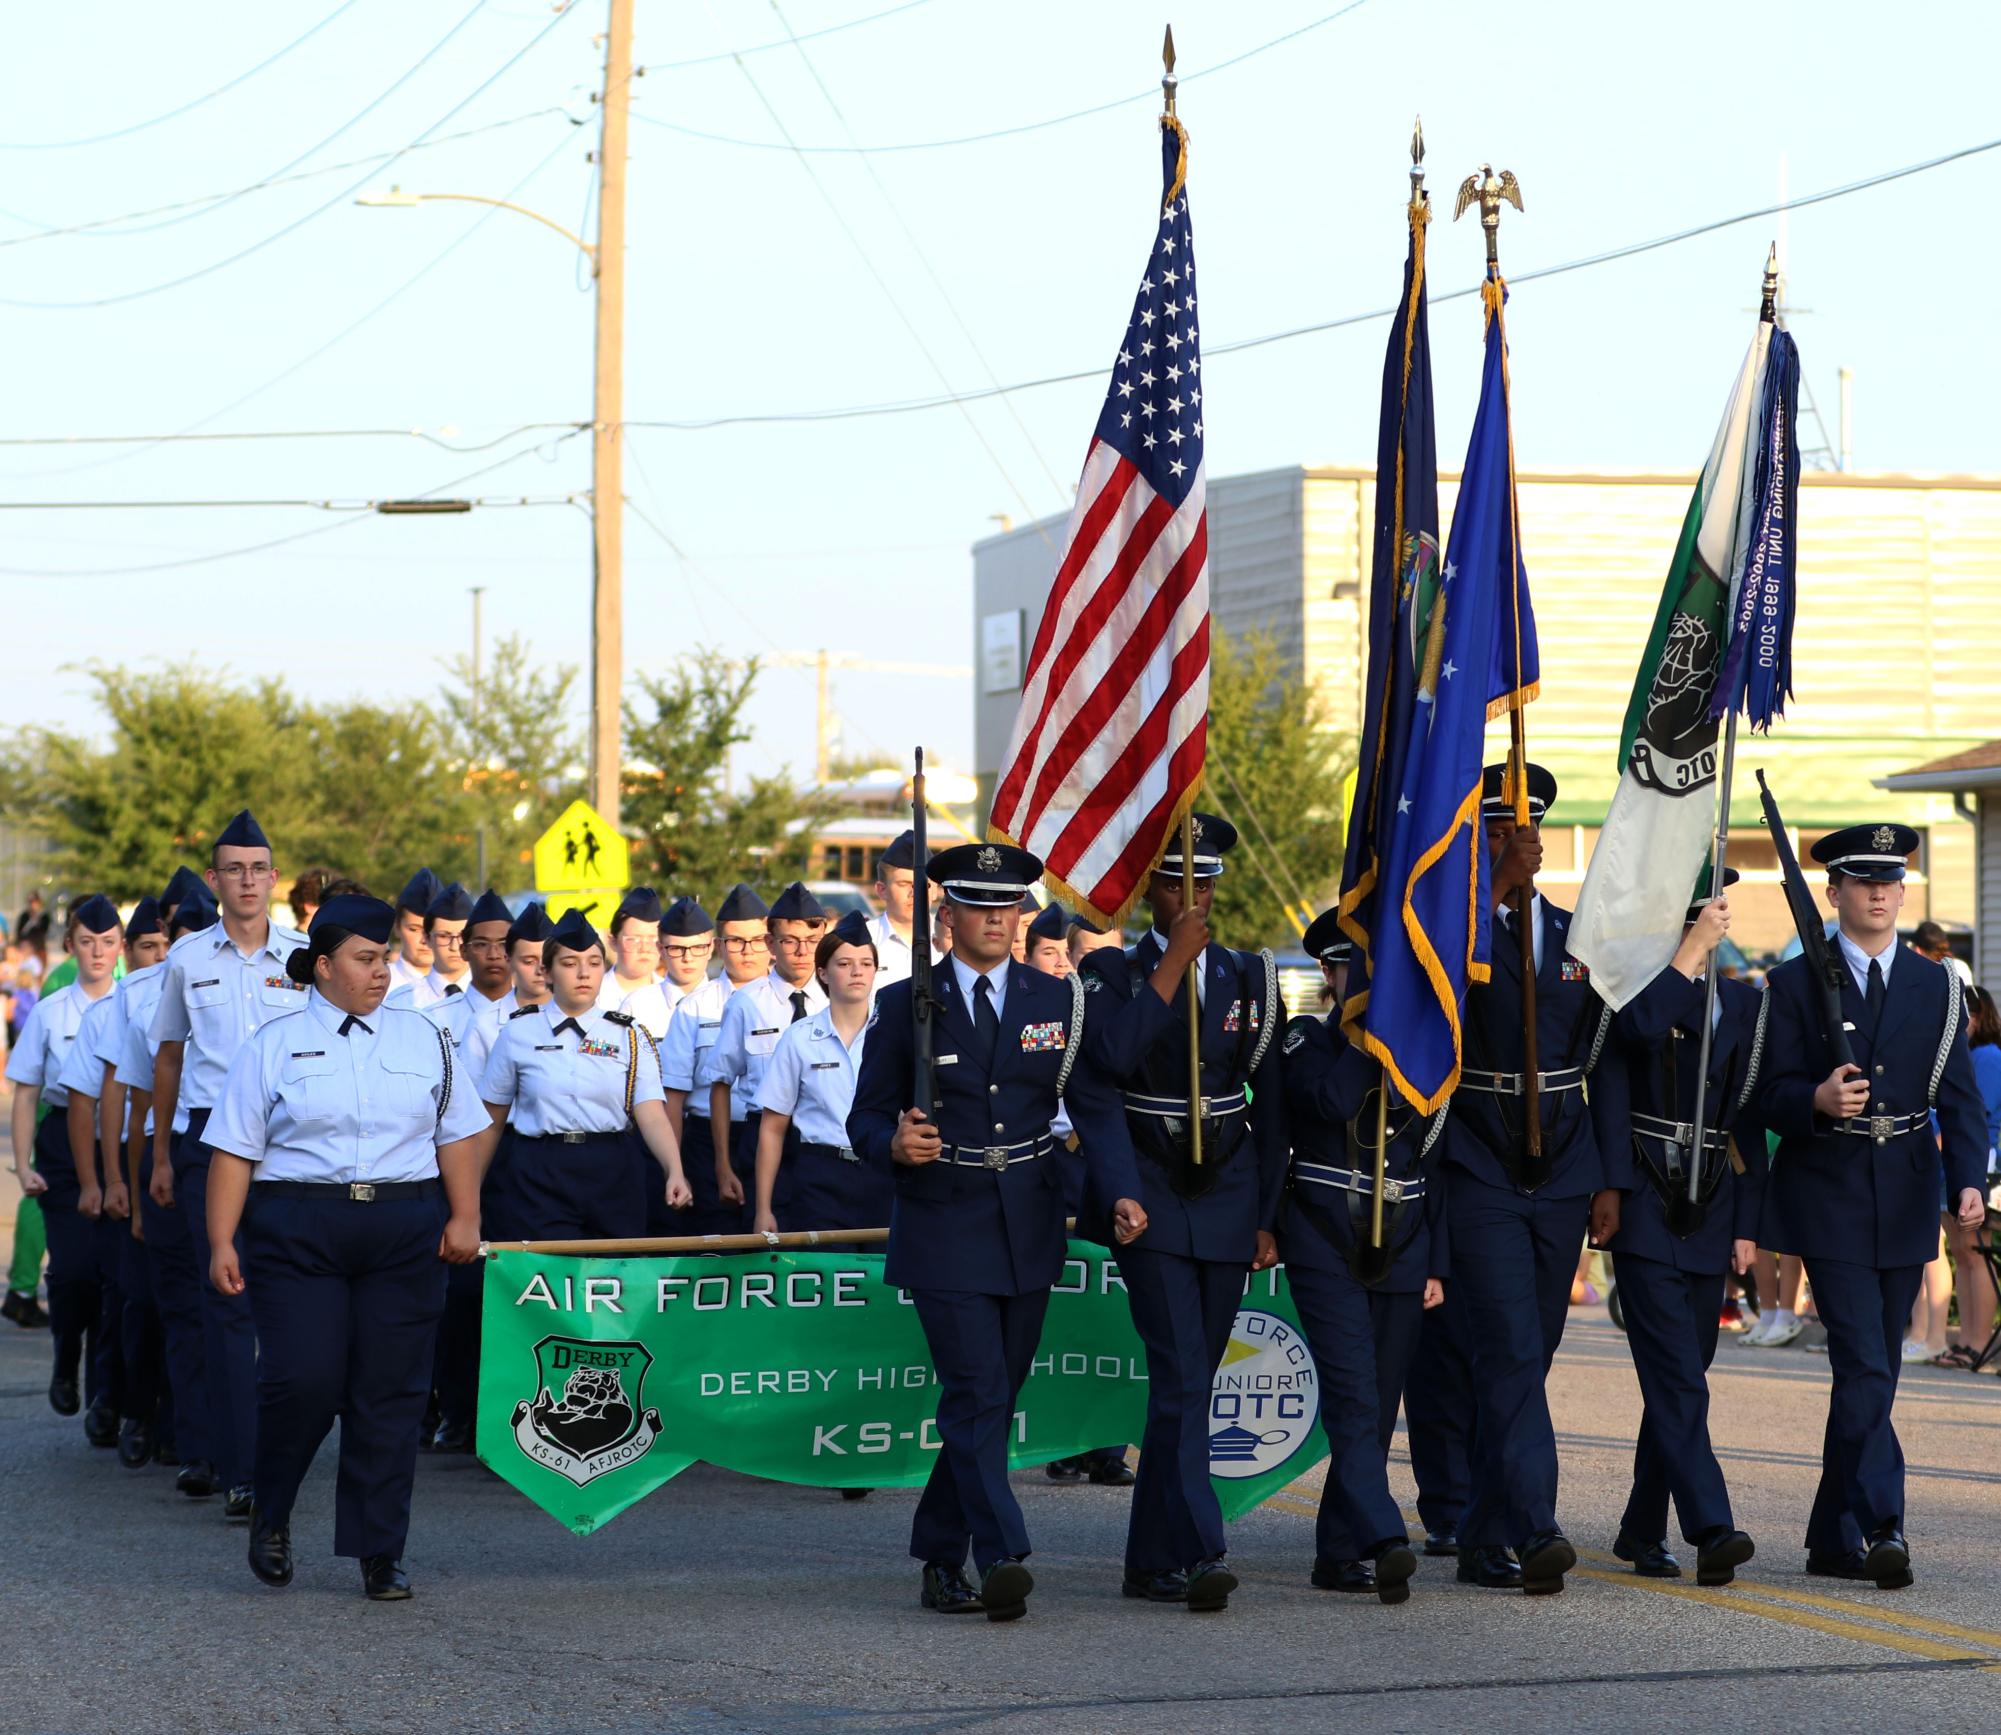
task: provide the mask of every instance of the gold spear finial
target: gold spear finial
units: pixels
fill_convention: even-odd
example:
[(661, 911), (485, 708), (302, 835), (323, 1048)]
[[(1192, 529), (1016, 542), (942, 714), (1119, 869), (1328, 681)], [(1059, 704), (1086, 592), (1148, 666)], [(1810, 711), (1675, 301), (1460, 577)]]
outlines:
[(1177, 81), (1174, 75), (1176, 56), (1171, 23), (1166, 28), (1162, 52), (1164, 71), (1162, 83), (1166, 113), (1171, 116), (1175, 114)]
[(1480, 205), (1482, 226), (1486, 237), (1487, 260), (1490, 270), (1497, 270), (1498, 262), (1497, 246), (1500, 208), (1503, 202), (1512, 203), (1519, 213), (1524, 207), (1519, 183), (1511, 171), (1503, 170), (1497, 177), (1489, 164), (1483, 163), (1478, 173), (1468, 176), (1459, 190), (1454, 216), (1455, 221), (1476, 202)]
[(1420, 115), (1414, 122), (1414, 128), (1410, 143), (1411, 166), (1409, 172), (1411, 184), (1411, 195), (1413, 202), (1426, 199), (1423, 162), (1425, 153)]
[(1764, 271), (1760, 317), (1762, 322), (1768, 324), (1775, 323), (1777, 298), (1779, 289), (1779, 271), (1776, 241), (1771, 247)]

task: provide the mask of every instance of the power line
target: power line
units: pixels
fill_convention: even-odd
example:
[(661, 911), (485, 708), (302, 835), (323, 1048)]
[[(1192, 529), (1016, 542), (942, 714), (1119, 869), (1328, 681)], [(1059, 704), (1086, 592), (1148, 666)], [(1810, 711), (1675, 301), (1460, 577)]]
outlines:
[(0, 142), (0, 150), (23, 151), (41, 151), (77, 148), (121, 139), (180, 117), (235, 89), (275, 65), (352, 8), (358, 0), (344, 0), (341, 4), (299, 36), (248, 70), (203, 95), (152, 118), (98, 135), (63, 140), (32, 142)]
[(238, 432), (0, 437), (0, 448), (256, 441), (417, 438), (448, 452), (467, 454), (485, 451), (527, 432), (580, 428), (590, 424), (570, 421), (545, 421), (520, 424), (484, 441), (457, 444), (422, 427), (386, 428), (242, 431)]
[[(1822, 191), (1774, 203), (1645, 240), (1541, 268), (1508, 273), (1511, 286), (1546, 279), (1646, 254), (1758, 219), (1839, 199), (2001, 148), (2000, 137)], [(739, 414), (684, 420), (631, 420), (625, 426), (670, 431), (697, 432), (732, 426), (807, 423), (871, 418), (916, 413), (975, 402), (1003, 394), (1103, 378), (1105, 370), (1099, 366), (956, 394), (802, 411)], [(1204, 360), (1388, 318), (1397, 308), (1385, 306), (1249, 338), (1222, 342), (1204, 341)], [(1429, 295), (1431, 305), (1477, 296), (1480, 284)]]
[[(809, 155), (871, 156), (947, 149), (1019, 136), (1102, 114), (1140, 102), (1158, 100), (1158, 86), (1140, 92), (1053, 117), (969, 135), (940, 139), (868, 146), (856, 145), (805, 145), (716, 134), (655, 118), (635, 109), (634, 118), (656, 127), (710, 143), (768, 151), (790, 150)], [(1209, 67), (1181, 77), (1181, 85), (1219, 73), (1322, 28), (1359, 9), (1369, 0), (1350, 0), (1348, 4), (1320, 18)]]
[[(0, 297), (0, 305), (33, 310), (86, 310), (121, 304), (187, 285), (232, 266), (293, 233), (339, 205), (365, 185), (369, 176), (348, 186), (328, 200), (270, 234), (228, 256), (180, 276), (141, 289), (78, 301), (41, 301)], [(426, 140), (479, 97), (572, 16), (576, 8), (572, 5), (556, 15), (483, 81), (388, 160), (393, 162), (415, 145)]]
[(817, 29), (795, 38), (791, 36), (697, 57), (673, 61), (649, 63), (644, 70), (656, 72), (688, 69), (790, 46), (796, 41), (807, 41), (875, 23), (930, 3), (930, 0), (905, 0), (902, 4), (859, 18)]
[[(0, 501), (0, 511), (87, 511), (211, 509), (307, 509), (338, 512), (377, 511), (386, 503), (413, 498), (426, 500), (432, 496), (389, 495), (378, 498), (358, 497), (344, 499), (286, 498), (108, 500), (46, 501)], [(494, 508), (568, 504), (577, 496), (568, 493), (559, 495), (490, 496), (468, 500), (467, 505)]]

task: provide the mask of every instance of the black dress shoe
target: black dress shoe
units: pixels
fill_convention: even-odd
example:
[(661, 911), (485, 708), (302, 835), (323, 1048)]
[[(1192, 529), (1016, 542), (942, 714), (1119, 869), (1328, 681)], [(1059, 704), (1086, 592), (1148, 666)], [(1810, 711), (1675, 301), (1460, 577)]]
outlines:
[(47, 1326), (47, 1317), (33, 1293), (13, 1290), (7, 1290), (4, 1301), (0, 1301), (0, 1315), (24, 1329), (32, 1329)]
[(1733, 1582), (1736, 1568), (1748, 1562), (1755, 1555), (1755, 1543), (1743, 1530), (1720, 1527), (1698, 1543), (1697, 1584), (1704, 1586), (1720, 1586)]
[(439, 1426), (431, 1442), (431, 1450), (440, 1453), (462, 1455), (471, 1454), (474, 1450), (474, 1430), (470, 1423), (448, 1421)]
[[(1640, 1541), (1621, 1530), (1612, 1547), (1615, 1557), (1632, 1565), (1637, 1575), (1650, 1578), (1673, 1579), (1682, 1577), (1681, 1564), (1663, 1541)], [(1729, 1582), (1727, 1578), (1717, 1582)]]
[(1524, 1593), (1531, 1595), (1557, 1594), (1564, 1588), (1563, 1575), (1576, 1565), (1576, 1551), (1562, 1532), (1555, 1529), (1531, 1535), (1518, 1552)]
[(1121, 1594), (1128, 1598), (1159, 1603), (1181, 1603), (1187, 1600), (1188, 1584), (1187, 1575), (1177, 1568), (1151, 1572), (1125, 1571)]
[(268, 1526), (259, 1521), (252, 1521), (248, 1545), (248, 1561), (253, 1574), (264, 1584), (278, 1588), (289, 1585), (293, 1577), (293, 1555), (287, 1526)]
[(80, 1396), (76, 1380), (59, 1374), (52, 1377), (48, 1391), (49, 1401), (56, 1414), (67, 1417), (76, 1415), (80, 1407)]
[(176, 1475), (175, 1486), (177, 1493), (192, 1499), (210, 1498), (219, 1491), (219, 1485), (213, 1465), (205, 1460), (193, 1459), (182, 1464)]
[(1409, 1582), (1417, 1569), (1417, 1556), (1405, 1540), (1390, 1540), (1377, 1550), (1371, 1563), (1379, 1602), (1388, 1605), (1401, 1604), (1409, 1599)]
[(385, 1602), (407, 1600), (413, 1595), (409, 1578), (398, 1560), (386, 1554), (364, 1557), (360, 1562), (364, 1592), (369, 1600)]
[(1188, 1571), (1186, 1605), (1190, 1612), (1218, 1612), (1226, 1608), (1229, 1596), (1238, 1586), (1239, 1581), (1220, 1555), (1197, 1563)]
[(1882, 1588), (1905, 1588), (1913, 1582), (1910, 1566), (1910, 1554), (1907, 1542), (1900, 1528), (1893, 1523), (1881, 1526), (1872, 1534), (1863, 1561), (1864, 1575)]
[(1033, 1588), (1033, 1579), (1023, 1562), (1016, 1557), (1002, 1557), (989, 1566), (981, 1576), (980, 1601), (990, 1622), (1003, 1622), (1018, 1619), (1026, 1613), (1026, 1598)]
[(125, 1467), (135, 1469), (144, 1467), (153, 1459), (155, 1444), (151, 1428), (146, 1423), (128, 1419), (121, 1428), (117, 1444), (118, 1461)]
[(1092, 1463), (1088, 1472), (1088, 1479), (1093, 1485), (1122, 1487), (1131, 1486), (1136, 1480), (1135, 1474), (1122, 1459)]
[(1074, 1484), (1083, 1480), (1084, 1471), (1075, 1459), (1061, 1459), (1044, 1464), (1044, 1474), (1049, 1481), (1061, 1484)]
[(249, 1485), (238, 1485), (228, 1489), (224, 1511), (225, 1523), (249, 1522), (252, 1514), (253, 1490)]
[(981, 1612), (983, 1605), (961, 1563), (929, 1563), (922, 1570), (921, 1607), (947, 1614)]
[(1455, 1577), (1458, 1582), (1474, 1585), (1480, 1588), (1518, 1590), (1523, 1582), (1521, 1568), (1510, 1551), (1503, 1547), (1461, 1545)]
[(1456, 1528), (1427, 1531), (1422, 1548), (1424, 1555), (1434, 1557), (1455, 1557), (1461, 1551)]
[(87, 1441), (93, 1448), (108, 1449), (117, 1446), (119, 1435), (119, 1420), (115, 1407), (99, 1402), (91, 1405), (84, 1413), (83, 1430)]
[(1316, 1557), (1310, 1577), (1313, 1587), (1347, 1593), (1373, 1593), (1377, 1588), (1373, 1563), (1365, 1560), (1335, 1560)]
[(1858, 1549), (1846, 1552), (1819, 1551), (1809, 1550), (1805, 1570), (1810, 1575), (1849, 1580), (1866, 1580), (1869, 1576), (1864, 1566), (1866, 1555), (1864, 1550)]

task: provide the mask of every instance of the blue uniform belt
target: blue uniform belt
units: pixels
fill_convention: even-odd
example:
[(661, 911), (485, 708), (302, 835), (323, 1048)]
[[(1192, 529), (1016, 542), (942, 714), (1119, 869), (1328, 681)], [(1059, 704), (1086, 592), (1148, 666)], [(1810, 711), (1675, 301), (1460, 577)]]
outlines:
[(1046, 1134), (1012, 1144), (980, 1146), (946, 1144), (942, 1146), (942, 1159), (953, 1164), (1001, 1171), (1013, 1164), (1033, 1160), (1047, 1153), (1051, 1145), (1050, 1137)]
[(1929, 1127), (1929, 1112), (1915, 1114), (1860, 1116), (1833, 1123), (1832, 1131), (1837, 1134), (1869, 1139), (1881, 1144), (1894, 1137), (1900, 1137)]
[(574, 1131), (561, 1131), (538, 1134), (520, 1133), (517, 1128), (517, 1138), (533, 1141), (578, 1145), (622, 1137), (621, 1132)]
[(800, 1153), (826, 1157), (849, 1163), (859, 1163), (861, 1159), (857, 1153), (849, 1146), (802, 1141), (799, 1147)]
[[(1634, 1112), (1629, 1117), (1634, 1134), (1669, 1142), (1684, 1150), (1691, 1148), (1694, 1140), (1694, 1128), (1692, 1123), (1670, 1121), (1660, 1117)], [(1728, 1129), (1715, 1126), (1705, 1128), (1704, 1151), (1722, 1153), (1727, 1149)]]
[(383, 1182), (313, 1182), (278, 1180), (252, 1182), (256, 1190), (268, 1196), (305, 1198), (328, 1201), (365, 1203), (398, 1199), (436, 1196), (441, 1188), (437, 1178), (411, 1181)]
[[(1295, 1158), (1292, 1168), (1295, 1178), (1360, 1194), (1372, 1194), (1374, 1189), (1373, 1174)], [(1404, 1180), (1384, 1176), (1384, 1200), (1389, 1204), (1420, 1200), (1425, 1196), (1426, 1184), (1423, 1177)]]
[[(1460, 1088), (1488, 1094), (1516, 1097), (1524, 1095), (1526, 1073), (1493, 1072), (1463, 1067), (1460, 1078)], [(1581, 1067), (1569, 1067), (1535, 1074), (1538, 1091), (1543, 1094), (1581, 1089), (1585, 1070)]]
[[(1123, 1105), (1130, 1112), (1166, 1118), (1188, 1119), (1190, 1104), (1188, 1095), (1162, 1096), (1128, 1091), (1123, 1093)], [(1201, 1097), (1201, 1114), (1206, 1117), (1219, 1117), (1242, 1112), (1246, 1106), (1243, 1090), (1239, 1088), (1221, 1095)]]

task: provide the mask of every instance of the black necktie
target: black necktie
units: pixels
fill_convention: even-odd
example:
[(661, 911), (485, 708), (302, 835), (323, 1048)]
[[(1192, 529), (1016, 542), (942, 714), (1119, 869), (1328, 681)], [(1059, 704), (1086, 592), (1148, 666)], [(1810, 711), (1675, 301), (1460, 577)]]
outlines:
[(585, 1035), (576, 1019), (572, 1017), (566, 1017), (555, 1026), (555, 1033), (559, 1035), (566, 1030), (575, 1032), (579, 1037), (581, 1041)]
[(997, 1052), (999, 1035), (999, 1021), (992, 997), (992, 984), (988, 976), (976, 976), (975, 989), (974, 1022), (980, 1046), (982, 1059), (990, 1070)]
[(340, 1026), (338, 1033), (345, 1038), (351, 1030), (358, 1027), (364, 1034), (372, 1034), (372, 1027), (367, 1024), (360, 1018), (354, 1015), (347, 1015)]
[(1887, 992), (1880, 961), (1872, 958), (1869, 965), (1866, 994), (1866, 1003), (1872, 1031), (1878, 1023)]
[(796, 1023), (807, 1017), (807, 996), (803, 990), (794, 990), (790, 996), (792, 1015), (791, 1022)]
[(462, 994), (464, 990), (461, 984), (453, 983), (446, 986), (444, 992), (446, 997)]

